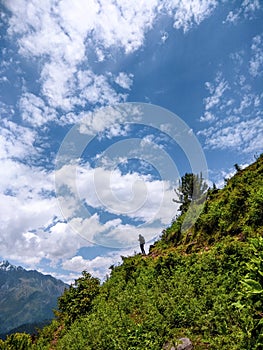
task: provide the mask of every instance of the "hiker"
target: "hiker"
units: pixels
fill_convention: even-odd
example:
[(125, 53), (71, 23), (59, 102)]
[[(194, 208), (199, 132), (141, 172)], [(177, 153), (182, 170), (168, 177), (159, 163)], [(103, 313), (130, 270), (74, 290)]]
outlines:
[(143, 255), (146, 255), (144, 248), (145, 241), (144, 237), (140, 234), (139, 235), (139, 239), (138, 240), (140, 243), (140, 248)]

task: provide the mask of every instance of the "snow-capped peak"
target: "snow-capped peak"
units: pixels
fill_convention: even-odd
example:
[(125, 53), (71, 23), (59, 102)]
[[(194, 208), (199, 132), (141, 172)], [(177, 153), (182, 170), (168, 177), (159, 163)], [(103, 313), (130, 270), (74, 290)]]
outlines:
[(0, 270), (5, 271), (23, 270), (24, 269), (20, 266), (18, 267), (11, 264), (6, 260), (2, 260), (4, 261), (0, 261)]

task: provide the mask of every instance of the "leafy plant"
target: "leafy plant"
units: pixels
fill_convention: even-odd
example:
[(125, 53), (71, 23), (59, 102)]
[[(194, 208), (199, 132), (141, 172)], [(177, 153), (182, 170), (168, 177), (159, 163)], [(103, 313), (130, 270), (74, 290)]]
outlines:
[(92, 306), (92, 302), (96, 295), (99, 293), (100, 283), (99, 279), (93, 277), (87, 272), (83, 270), (82, 277), (75, 280), (75, 283), (65, 290), (64, 294), (58, 298), (58, 307), (61, 312), (63, 317), (68, 321), (66, 322), (72, 323), (76, 319), (81, 316), (85, 315), (91, 310)]
[(16, 333), (8, 336), (5, 342), (1, 342), (0, 340), (0, 349), (3, 350), (28, 350), (32, 349), (32, 343), (30, 335), (23, 333)]
[(246, 265), (248, 273), (241, 279), (242, 289), (240, 293), (238, 302), (234, 305), (246, 315), (245, 324), (245, 329), (251, 349), (261, 349), (263, 346), (263, 314), (262, 310), (263, 306), (263, 237), (257, 237), (249, 240), (253, 254), (253, 255)]

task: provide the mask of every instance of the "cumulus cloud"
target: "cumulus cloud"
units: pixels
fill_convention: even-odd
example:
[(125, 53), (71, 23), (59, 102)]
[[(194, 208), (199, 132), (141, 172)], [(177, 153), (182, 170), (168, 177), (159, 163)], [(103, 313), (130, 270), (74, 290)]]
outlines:
[(170, 35), (166, 32), (161, 32), (161, 39), (162, 43), (164, 43), (168, 40), (169, 36)]
[(201, 116), (200, 119), (201, 122), (209, 122), (215, 120), (215, 116), (209, 111), (205, 111), (204, 113), (205, 114)]
[(222, 72), (218, 72), (214, 81), (204, 83), (209, 95), (204, 100), (204, 112), (200, 119), (201, 122), (210, 124), (210, 126), (199, 131), (199, 135), (205, 139), (205, 144), (207, 148), (216, 149), (237, 149), (241, 152), (250, 153), (262, 152), (262, 143), (261, 139), (262, 133), (262, 117), (263, 95), (257, 92), (253, 89), (256, 79), (262, 75), (263, 60), (262, 39), (262, 35), (258, 35), (252, 38), (251, 45), (251, 56), (249, 60), (249, 65), (244, 65), (244, 52), (242, 51), (232, 53), (229, 57), (233, 67), (233, 74), (231, 77), (223, 76)]
[(115, 82), (124, 89), (130, 90), (131, 86), (133, 82), (132, 80), (133, 76), (132, 74), (127, 75), (126, 73), (122, 72), (121, 71), (117, 77), (116, 76)]
[(0, 124), (1, 128), (0, 137), (0, 158), (3, 159), (10, 158), (14, 158), (22, 160), (30, 160), (30, 158), (37, 154), (37, 150), (34, 146), (37, 136), (37, 134), (35, 130), (24, 127), (15, 123), (7, 118), (3, 118)]
[[(110, 75), (98, 75), (89, 69), (82, 71), (80, 65), (84, 63), (89, 68), (89, 62), (85, 52), (89, 47), (95, 50), (100, 62), (105, 58), (104, 51), (113, 46), (118, 46), (128, 53), (137, 49), (143, 44), (145, 32), (150, 29), (156, 14), (155, 9), (158, 1), (145, 1), (135, 4), (126, 2), (92, 1), (88, 3), (80, 0), (73, 3), (65, 0), (58, 3), (51, 1), (43, 1), (37, 2), (32, 0), (31, 2), (23, 1), (19, 3), (12, 1), (6, 1), (5, 5), (12, 13), (9, 22), (8, 34), (17, 39), (19, 47), (19, 53), (29, 59), (39, 59), (41, 70), (40, 80), (42, 85), (41, 92), (52, 108), (60, 108), (67, 112), (71, 110), (76, 106), (83, 106), (88, 103), (105, 105), (123, 101), (126, 95), (116, 93), (110, 82)], [(132, 76), (121, 72), (115, 81), (125, 89), (130, 89)], [(37, 118), (38, 123), (50, 120), (50, 114), (43, 113), (42, 118)], [(88, 76), (86, 83), (83, 88), (83, 76)], [(21, 108), (25, 102), (25, 95), (21, 102)], [(30, 108), (35, 109), (34, 114), (38, 112), (34, 106)]]
[[(147, 236), (155, 237), (157, 231), (160, 231), (162, 226), (168, 224), (175, 215), (177, 209), (172, 200), (174, 193), (172, 184), (167, 181), (153, 180), (148, 176), (137, 173), (122, 174), (118, 169), (112, 170), (106, 169), (102, 167), (92, 168), (86, 165), (79, 166), (77, 176), (75, 166), (67, 165), (57, 170), (57, 187), (62, 211), (66, 219), (72, 227), (84, 237), (93, 242), (108, 246), (116, 247), (133, 244), (138, 229), (148, 229)], [(107, 221), (102, 224), (98, 214), (92, 216), (88, 208), (95, 208), (97, 213), (101, 211), (117, 216), (113, 219)], [(124, 218), (135, 221), (129, 225), (124, 224), (125, 220)], [(83, 203), (87, 203), (88, 207), (84, 207)], [(83, 219), (86, 217), (91, 217), (88, 219)], [(143, 223), (142, 227), (137, 227)]]
[[(119, 105), (112, 107), (110, 106), (106, 108), (98, 109), (92, 113), (88, 112), (84, 112), (79, 115), (81, 117), (81, 121), (79, 125), (79, 132), (82, 134), (86, 134), (90, 136), (100, 135), (100, 137), (106, 137), (110, 138), (118, 135), (125, 134), (129, 127), (130, 126), (122, 126), (128, 118), (129, 115), (132, 115), (138, 119), (138, 121), (140, 120), (141, 112), (140, 108), (135, 105), (127, 105), (127, 104), (123, 106)], [(75, 140), (72, 141), (75, 142)]]
[[(48, 196), (51, 185), (47, 179), (46, 173), (41, 174), (35, 169), (30, 169), (17, 163), (5, 162), (5, 166), (9, 166), (8, 170), (1, 172), (0, 176), (2, 184), (1, 193), (1, 203), (6, 203), (2, 209), (0, 214), (1, 230), (1, 256), (11, 257), (16, 260), (22, 260), (26, 262), (30, 261), (38, 262), (43, 256), (43, 248), (39, 247), (40, 239), (38, 234), (52, 224), (54, 217), (59, 211), (54, 198)], [(6, 176), (8, 180), (2, 181)], [(16, 172), (13, 173), (14, 167)]]
[[(0, 179), (1, 186), (0, 191), (1, 203), (5, 203), (0, 213), (1, 233), (1, 244), (0, 255), (10, 259), (13, 259), (33, 266), (40, 262), (43, 257), (56, 263), (61, 259), (70, 257), (83, 245), (88, 246), (89, 242), (82, 238), (78, 232), (74, 232), (69, 224), (64, 222), (57, 200), (54, 195), (54, 183), (53, 174), (43, 170), (17, 162), (10, 160), (2, 161), (3, 167), (0, 172)], [(97, 229), (96, 223), (92, 225), (92, 220), (89, 220), (89, 230)]]
[(84, 243), (84, 239), (80, 237), (77, 233), (72, 233), (69, 226), (62, 223), (63, 219), (54, 192), (54, 173), (39, 166), (34, 165), (37, 159), (41, 157), (35, 144), (37, 136), (36, 131), (17, 124), (4, 118), (1, 123), (0, 140), (0, 155), (1, 159), (0, 178), (0, 199), (3, 204), (0, 212), (1, 236), (0, 255), (10, 259), (34, 266), (41, 261), (42, 257), (57, 261), (63, 256), (70, 257)]
[[(83, 0), (76, 0), (73, 5), (70, 0), (56, 1), (29, 1), (23, 0), (19, 2), (5, 0), (4, 4), (11, 13), (8, 23), (9, 25), (8, 34), (17, 41), (20, 54), (30, 60), (38, 62), (40, 73), (41, 92), (48, 106), (43, 107), (41, 102), (28, 95), (23, 95), (20, 104), (21, 108), (30, 101), (32, 106), (27, 106), (28, 115), (24, 114), (24, 118), (32, 121), (32, 117), (36, 115), (36, 126), (55, 119), (56, 112), (46, 109), (61, 109), (66, 113), (71, 112), (74, 108), (97, 104), (104, 105), (125, 101), (127, 95), (117, 93), (112, 84), (111, 71), (101, 75), (92, 71), (87, 53), (91, 51), (95, 52), (100, 63), (108, 56), (108, 49), (117, 48), (125, 54), (130, 54), (143, 46), (146, 33), (152, 28), (159, 15), (164, 13), (174, 18), (174, 25), (176, 29), (181, 28), (185, 31), (189, 30), (194, 24), (198, 25), (211, 14), (218, 2), (214, 0), (169, 1), (147, 0), (131, 2), (123, 1), (93, 0), (88, 3)], [(133, 76), (129, 73), (120, 72), (114, 81), (125, 90), (131, 90)], [(63, 118), (65, 123), (69, 118)], [(41, 116), (39, 108), (43, 111)]]
[(263, 122), (262, 118), (257, 117), (250, 120), (244, 121), (230, 125), (221, 128), (217, 127), (211, 127), (199, 132), (199, 135), (202, 135), (206, 137), (206, 144), (208, 148), (215, 149), (217, 148), (222, 149), (235, 149), (247, 153), (261, 151), (263, 147), (263, 142), (262, 138), (263, 130)]
[(253, 38), (251, 47), (252, 55), (250, 62), (249, 70), (250, 74), (254, 77), (261, 76), (263, 73), (263, 34), (259, 35), (258, 35)]
[(249, 153), (254, 152), (261, 152), (262, 148), (262, 143), (261, 139), (262, 133), (262, 110), (263, 96), (252, 93), (247, 93), (245, 89), (241, 95), (242, 88), (236, 91), (236, 87), (231, 86), (232, 94), (232, 98), (230, 99), (226, 96), (223, 97), (219, 105), (217, 105), (205, 112), (199, 121), (208, 123), (212, 126), (199, 131), (197, 134), (205, 138), (205, 143), (207, 148), (216, 149), (237, 149), (241, 152)]
[[(59, 273), (58, 272), (52, 273), (55, 277), (61, 279), (69, 284), (74, 282), (74, 278), (75, 279), (79, 278), (84, 270), (89, 272), (93, 276), (98, 278), (102, 281), (104, 281), (106, 277), (110, 275), (112, 266), (118, 266), (122, 261), (121, 256), (132, 256), (140, 251), (138, 240), (138, 234), (136, 238), (137, 247), (125, 249), (118, 249), (120, 250), (110, 252), (104, 255), (99, 255), (93, 258), (88, 258), (81, 255), (76, 255), (70, 258), (64, 260), (61, 265), (64, 271), (68, 271), (66, 275), (63, 271)], [(145, 245), (146, 252), (148, 248), (148, 244)]]
[[(123, 101), (124, 95), (118, 95), (110, 85), (107, 75), (103, 76), (97, 75), (89, 70), (90, 80), (83, 90), (82, 81), (80, 78), (81, 70), (78, 65), (85, 62), (88, 66), (87, 58), (85, 54), (87, 47), (87, 40), (88, 36), (94, 29), (98, 22), (96, 18), (100, 6), (98, 2), (89, 2), (88, 8), (86, 1), (76, 1), (73, 5), (67, 1), (63, 1), (58, 4), (51, 2), (44, 2), (37, 3), (33, 1), (29, 3), (25, 1), (18, 5), (15, 1), (5, 2), (7, 8), (13, 12), (9, 22), (9, 34), (17, 38), (19, 47), (19, 53), (29, 59), (38, 59), (41, 64), (41, 73), (40, 77), (41, 87), (41, 91), (50, 107), (63, 109), (65, 112), (72, 110), (76, 106), (82, 106), (88, 103), (94, 104), (98, 103), (102, 104), (109, 104)], [(37, 118), (37, 122), (45, 122), (50, 120), (50, 113), (43, 113), (41, 118)], [(23, 107), (25, 100), (25, 96), (22, 96), (21, 107)], [(102, 50), (99, 55), (102, 56)], [(112, 23), (108, 20), (109, 25)]]
[(209, 96), (204, 99), (204, 110), (205, 108), (204, 114), (200, 117), (200, 121), (203, 122), (210, 122), (210, 123), (216, 120), (217, 119), (215, 110), (216, 111), (219, 107), (222, 111), (222, 106), (227, 106), (225, 105), (229, 104), (229, 99), (227, 102), (226, 96), (225, 98), (226, 93), (230, 88), (229, 84), (219, 71), (216, 77), (214, 82), (207, 82), (206, 81), (205, 86), (209, 93)]
[(219, 76), (216, 79), (216, 85), (214, 86), (207, 82), (206, 85), (206, 86), (210, 93), (210, 96), (205, 99), (205, 108), (206, 110), (210, 110), (214, 107), (220, 103), (220, 100), (224, 93), (229, 87), (227, 82)]
[[(81, 255), (77, 255), (69, 259), (66, 259), (62, 264), (62, 268), (66, 270), (71, 272), (73, 276), (79, 277), (82, 271), (87, 271), (96, 277), (103, 281), (108, 274), (112, 273), (110, 267), (118, 265), (122, 261), (121, 256), (129, 256), (133, 255), (134, 251), (133, 249), (125, 249), (112, 252), (105, 255), (99, 255), (92, 259), (83, 258)], [(72, 276), (63, 276), (65, 280), (65, 278), (71, 282), (72, 280)]]
[(121, 260), (118, 252), (118, 256), (97, 256), (96, 258), (92, 259), (85, 259), (81, 256), (75, 256), (72, 258), (64, 261), (62, 265), (63, 269), (74, 272), (80, 274), (83, 270), (87, 271), (93, 275), (101, 280), (105, 278), (106, 274), (110, 274), (110, 269), (108, 268), (115, 264)]
[(228, 14), (224, 23), (226, 22), (235, 24), (239, 20), (241, 12), (241, 10), (237, 11), (230, 11)]
[(80, 183), (79, 188), (79, 192), (82, 197), (86, 199), (87, 204), (98, 208), (103, 207), (108, 211), (112, 213), (116, 213), (127, 216), (136, 220), (150, 221), (154, 219), (159, 220), (165, 225), (170, 221), (175, 208), (172, 200), (174, 192), (170, 183), (163, 181), (153, 181), (147, 176), (136, 173), (130, 173), (122, 175), (119, 170), (110, 171), (103, 168), (97, 168), (95, 169), (81, 169), (78, 179)]
[(49, 121), (56, 120), (57, 116), (57, 114), (55, 110), (47, 105), (43, 100), (42, 98), (31, 93), (24, 93), (21, 97), (20, 101), (20, 105), (21, 115), (24, 121), (28, 123), (32, 126), (37, 126), (37, 127), (42, 125)]
[(242, 19), (247, 19), (251, 20), (255, 15), (261, 8), (260, 1), (258, 0), (244, 0), (238, 8), (239, 9), (232, 10), (229, 12), (224, 23), (228, 23), (235, 24)]
[(203, 1), (195, 0), (174, 0), (172, 1), (164, 1), (164, 7), (173, 15), (174, 21), (174, 27), (178, 29), (182, 28), (186, 33), (194, 25), (198, 25), (206, 18), (211, 14), (216, 7), (219, 1), (213, 0), (201, 0)]

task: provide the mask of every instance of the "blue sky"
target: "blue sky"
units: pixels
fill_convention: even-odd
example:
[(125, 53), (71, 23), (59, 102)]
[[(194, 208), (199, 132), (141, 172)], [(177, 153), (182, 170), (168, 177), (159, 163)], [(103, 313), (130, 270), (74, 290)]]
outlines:
[(222, 187), (225, 177), (233, 175), (235, 162), (244, 167), (263, 151), (263, 3), (258, 0), (221, 1), (215, 0), (142, 0), (138, 1), (88, 0), (60, 0), (3, 0), (0, 5), (1, 13), (0, 31), (1, 45), (0, 82), (0, 153), (1, 159), (0, 178), (1, 214), (0, 257), (28, 268), (35, 268), (67, 281), (77, 278), (84, 269), (101, 278), (107, 273), (107, 267), (120, 262), (120, 255), (128, 255), (138, 251), (137, 234), (142, 233), (149, 243), (158, 237), (176, 215), (177, 206), (172, 200), (177, 180), (187, 171), (198, 170), (207, 171), (207, 180)]

